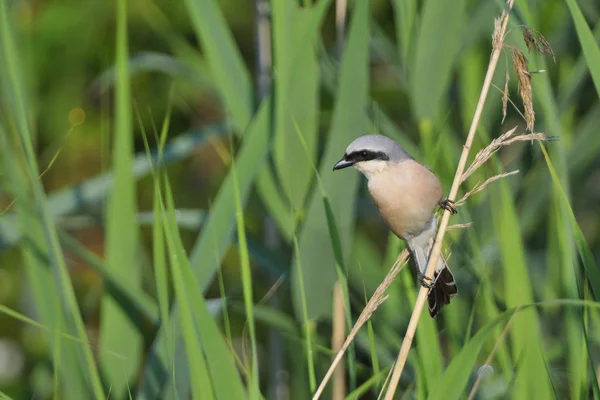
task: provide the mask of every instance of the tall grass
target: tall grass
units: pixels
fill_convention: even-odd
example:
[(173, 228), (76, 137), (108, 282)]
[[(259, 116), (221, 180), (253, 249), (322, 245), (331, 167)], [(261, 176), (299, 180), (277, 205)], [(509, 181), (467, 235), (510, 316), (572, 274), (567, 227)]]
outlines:
[[(376, 131), (398, 140), (414, 157), (431, 167), (448, 195), (486, 72), (494, 20), (506, 8), (502, 0), (350, 2), (344, 40), (338, 41), (332, 0), (271, 1), (272, 91), (255, 108), (253, 19), (251, 3), (209, 0), (117, 2), (0, 2), (0, 205), (0, 359), (14, 355), (25, 362), (0, 365), (0, 398), (274, 399), (313, 398), (335, 355), (331, 340), (334, 284), (340, 282), (347, 333), (376, 292), (376, 310), (362, 329), (352, 333), (351, 351), (344, 355), (346, 398), (375, 398), (386, 387), (420, 290), (411, 265), (401, 260), (385, 278), (404, 246), (382, 223), (356, 170), (334, 175), (331, 169), (353, 137)], [(443, 245), (461, 293), (435, 320), (422, 316), (395, 393), (406, 398), (597, 398), (599, 303), (597, 162), (600, 146), (597, 132), (600, 89), (600, 10), (593, 0), (535, 3), (516, 0), (504, 41), (528, 58), (527, 70), (513, 68), (510, 51), (501, 51), (484, 111), (472, 132), (471, 156), (516, 125), (524, 132), (526, 116), (518, 74), (529, 74), (536, 131), (560, 138), (554, 142), (522, 141), (503, 147), (453, 192), (459, 198), (492, 175), (519, 169), (469, 198), (449, 224), (471, 224), (447, 231)], [(277, 387), (269, 388), (268, 328), (279, 332), (283, 342)], [(528, 51), (522, 26), (542, 34), (553, 48), (556, 61)], [(273, 220), (282, 244), (274, 248), (265, 243), (261, 221), (266, 214)], [(69, 123), (69, 110), (85, 116), (84, 124)], [(110, 127), (109, 157), (102, 151), (105, 128)], [(507, 115), (503, 122), (503, 94), (509, 73)], [(276, 309), (264, 300), (276, 291), (280, 304)], [(203, 217), (200, 222), (187, 220), (186, 208)], [(322, 384), (322, 399), (332, 395), (331, 385)], [(202, 137), (189, 140), (190, 130)]]

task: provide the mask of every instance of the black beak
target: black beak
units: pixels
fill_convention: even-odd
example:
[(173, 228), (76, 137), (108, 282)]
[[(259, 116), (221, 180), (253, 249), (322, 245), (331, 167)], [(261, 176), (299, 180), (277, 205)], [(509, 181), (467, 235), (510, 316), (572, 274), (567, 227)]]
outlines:
[(343, 158), (334, 165), (333, 170), (338, 170), (346, 168), (351, 166), (355, 163), (352, 161), (347, 161), (344, 156)]

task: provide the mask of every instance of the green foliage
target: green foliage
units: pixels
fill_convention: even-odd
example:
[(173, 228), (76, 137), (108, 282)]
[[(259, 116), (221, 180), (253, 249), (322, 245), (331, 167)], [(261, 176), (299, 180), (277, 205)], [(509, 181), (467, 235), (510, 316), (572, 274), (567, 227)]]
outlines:
[[(339, 82), (331, 127), (319, 169), (320, 180), (335, 213), (335, 218), (342, 230), (338, 229), (343, 250), (346, 256), (351, 244), (355, 215), (354, 210), (358, 178), (356, 174), (346, 174), (340, 178), (334, 177), (332, 167), (341, 157), (349, 142), (363, 133), (366, 126), (365, 110), (367, 105), (368, 73), (367, 67), (368, 55), (368, 2), (359, 2), (353, 15), (348, 36), (347, 45), (340, 67)], [(323, 205), (322, 194), (319, 190), (314, 190), (308, 202), (306, 215), (299, 237), (299, 256), (302, 260), (303, 266), (302, 275), (312, 295), (307, 297), (307, 308), (308, 318), (312, 320), (330, 315), (332, 305), (331, 296), (333, 284), (335, 280), (335, 257), (331, 243), (323, 240), (323, 236), (314, 233), (327, 234), (327, 219)], [(292, 291), (295, 299), (294, 303), (298, 311), (300, 293), (299, 286), (292, 280)]]
[[(114, 185), (107, 204), (107, 245), (106, 249), (107, 265), (120, 283), (132, 288), (139, 288), (141, 281), (141, 268), (138, 255), (138, 237), (139, 229), (136, 213), (135, 184), (132, 171), (133, 129), (131, 110), (131, 93), (128, 64), (127, 4), (125, 0), (121, 0), (117, 4), (116, 67), (117, 78), (115, 91), (115, 132), (113, 169), (114, 173)], [(126, 392), (128, 386), (138, 374), (141, 352), (141, 335), (134, 322), (120, 306), (109, 291), (103, 295), (100, 328), (100, 347), (112, 350), (124, 356), (125, 361), (106, 355), (100, 359), (103, 373), (112, 385), (112, 390), (119, 396)]]
[[(270, 7), (271, 19), (255, 19), (253, 2), (221, 0), (82, 2), (49, 0), (41, 3), (0, 0), (0, 359), (18, 354), (0, 369), (0, 399), (126, 399), (280, 399), (275, 393), (287, 389), (294, 399), (310, 399), (331, 363), (332, 295), (334, 282), (341, 282), (347, 332), (405, 245), (383, 226), (357, 170), (331, 171), (349, 143), (360, 134), (378, 132), (398, 140), (411, 155), (431, 168), (448, 192), (488, 65), (494, 19), (503, 11), (504, 1), (348, 1), (343, 53), (337, 53), (336, 1), (276, 0), (262, 4)], [(518, 169), (520, 173), (494, 182), (468, 199), (450, 223), (473, 223), (467, 228), (449, 230), (444, 243), (460, 292), (434, 321), (423, 314), (400, 386), (399, 398), (466, 398), (477, 380), (477, 398), (599, 398), (597, 376), (600, 309), (598, 165), (600, 110), (600, 10), (593, 0), (535, 3), (516, 0), (505, 41), (528, 58), (537, 131), (558, 138), (550, 142), (519, 142), (501, 149), (463, 184), (458, 197), (493, 175)], [(355, 339), (344, 357), (346, 399), (376, 398), (397, 355), (419, 287), (410, 263), (386, 291), (387, 297)], [(523, 131), (522, 98), (509, 51), (504, 51), (499, 64), (469, 158), (515, 124)], [(527, 48), (522, 38), (523, 24), (543, 36), (553, 48), (555, 59)], [(259, 59), (270, 65), (270, 92), (258, 93)], [(504, 123), (501, 100), (507, 75), (510, 98)], [(322, 398), (331, 398), (331, 381)]]

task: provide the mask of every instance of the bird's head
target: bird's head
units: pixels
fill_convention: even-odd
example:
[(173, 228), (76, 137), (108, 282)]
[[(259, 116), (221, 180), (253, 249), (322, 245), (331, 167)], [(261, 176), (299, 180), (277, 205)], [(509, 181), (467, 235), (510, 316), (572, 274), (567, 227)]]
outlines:
[(359, 137), (352, 142), (347, 148), (342, 159), (335, 164), (333, 169), (337, 170), (349, 167), (354, 167), (368, 178), (375, 174), (384, 170), (389, 166), (411, 158), (397, 142), (385, 136), (374, 134)]

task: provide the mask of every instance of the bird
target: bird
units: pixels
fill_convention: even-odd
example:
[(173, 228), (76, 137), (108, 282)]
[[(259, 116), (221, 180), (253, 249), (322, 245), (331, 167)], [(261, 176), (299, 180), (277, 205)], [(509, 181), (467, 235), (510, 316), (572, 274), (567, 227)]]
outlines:
[(349, 144), (342, 158), (333, 167), (334, 171), (352, 167), (362, 173), (368, 179), (368, 191), (382, 218), (391, 231), (398, 237), (406, 242), (417, 268), (417, 273), (420, 283), (428, 289), (428, 307), (431, 318), (435, 318), (438, 313), (458, 292), (454, 277), (441, 253), (432, 279), (427, 278), (425, 274), (435, 235), (437, 231), (437, 219), (434, 214), (437, 206), (456, 214), (454, 203), (448, 199), (442, 200), (443, 193), (440, 181), (428, 167), (416, 160), (403, 149), (400, 144), (386, 136), (375, 134), (368, 134), (359, 137)]

